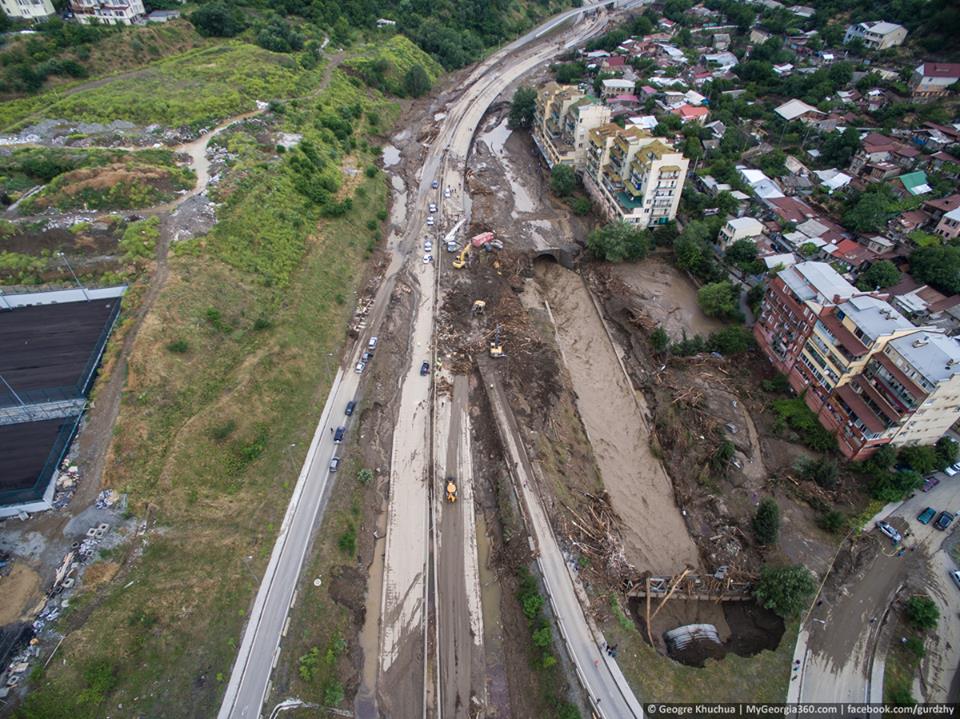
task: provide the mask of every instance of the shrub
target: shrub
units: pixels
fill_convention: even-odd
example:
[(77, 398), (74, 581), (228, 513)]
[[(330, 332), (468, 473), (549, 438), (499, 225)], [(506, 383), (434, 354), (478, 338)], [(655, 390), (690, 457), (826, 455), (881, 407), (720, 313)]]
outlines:
[(222, 423), (215, 425), (210, 429), (209, 433), (212, 439), (216, 441), (222, 441), (228, 438), (235, 430), (237, 425), (235, 420), (229, 419)]
[(650, 337), (653, 348), (658, 353), (666, 350), (669, 345), (669, 336), (662, 326), (657, 326), (652, 332)]
[(724, 280), (717, 282), (709, 283), (700, 288), (698, 292), (698, 303), (707, 316), (728, 319), (737, 317), (739, 313), (738, 303), (739, 299), (738, 290), (728, 281)]
[(298, 664), (298, 673), (301, 679), (306, 682), (312, 682), (320, 663), (319, 656), (319, 648), (314, 646), (306, 654), (299, 657)]
[(367, 468), (363, 468), (358, 471), (357, 476), (358, 481), (364, 485), (368, 485), (373, 478), (373, 472)]
[(888, 695), (890, 703), (897, 707), (913, 706), (917, 703), (909, 688), (903, 685), (898, 685), (890, 690)]
[(777, 424), (782, 427), (787, 426), (799, 435), (800, 440), (811, 449), (823, 452), (836, 449), (836, 439), (834, 435), (821, 426), (815, 415), (807, 406), (802, 398), (774, 400), (772, 407), (778, 416)]
[(799, 469), (801, 474), (805, 479), (816, 482), (819, 486), (830, 489), (836, 486), (838, 473), (838, 467), (836, 462), (830, 458), (820, 458), (816, 459), (804, 459), (799, 462)]
[(923, 640), (915, 636), (913, 637), (909, 637), (904, 644), (905, 648), (918, 659), (922, 659), (925, 654), (925, 648)]
[(718, 330), (712, 333), (707, 340), (706, 345), (707, 350), (725, 355), (735, 355), (746, 351), (752, 347), (754, 343), (753, 335), (750, 329), (740, 325), (736, 325)]
[(587, 239), (587, 247), (596, 258), (610, 262), (617, 262), (641, 259), (649, 252), (650, 246), (649, 232), (621, 221), (608, 224), (591, 232)]
[(760, 578), (754, 590), (755, 598), (762, 606), (775, 612), (786, 619), (798, 616), (807, 605), (816, 588), (813, 576), (810, 571), (801, 565), (778, 567), (766, 565), (761, 569)]
[(323, 700), (325, 705), (334, 707), (338, 706), (343, 702), (345, 695), (343, 686), (338, 680), (332, 679), (324, 686), (324, 691)]
[(357, 535), (356, 528), (352, 522), (348, 522), (347, 527), (338, 539), (338, 546), (343, 553), (351, 556), (356, 554), (356, 541)]
[(833, 509), (822, 513), (818, 518), (817, 522), (820, 527), (826, 531), (835, 534), (839, 533), (846, 525), (846, 518), (844, 514), (837, 510)]
[(186, 353), (189, 349), (189, 345), (187, 341), (183, 339), (178, 339), (171, 342), (166, 345), (167, 350), (173, 353)]
[(777, 543), (780, 525), (780, 518), (779, 507), (774, 499), (768, 497), (761, 500), (757, 508), (752, 524), (753, 530), (758, 542), (762, 545), (771, 545)]
[(578, 216), (583, 216), (589, 214), (592, 208), (592, 204), (588, 198), (581, 196), (570, 198), (567, 201), (574, 214)]
[(565, 197), (571, 194), (576, 187), (577, 181), (573, 168), (568, 165), (558, 163), (552, 168), (550, 181), (551, 189), (557, 196)]
[(906, 604), (906, 617), (909, 623), (916, 628), (923, 631), (933, 629), (937, 626), (939, 619), (939, 611), (933, 600), (927, 596), (914, 596), (909, 598)]

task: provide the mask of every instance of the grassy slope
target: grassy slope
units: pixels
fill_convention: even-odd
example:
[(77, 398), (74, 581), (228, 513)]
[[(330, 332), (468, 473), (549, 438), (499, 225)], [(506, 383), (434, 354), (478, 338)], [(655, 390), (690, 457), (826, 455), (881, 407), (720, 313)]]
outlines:
[[(371, 232), (367, 225), (385, 206), (387, 190), (383, 175), (362, 179), (351, 213), (334, 220), (320, 220), (293, 189), (289, 175), (275, 165), (251, 159), (246, 176), (220, 210), (222, 223), (206, 241), (180, 245), (170, 264), (171, 275), (135, 343), (106, 481), (130, 493), (132, 510), (142, 515), (150, 505), (161, 530), (151, 535), (143, 554), (116, 583), (82, 595), (76, 605), (95, 607), (87, 621), (67, 635), (58, 660), (36, 684), (22, 713), (24, 717), (100, 717), (110, 705), (112, 715), (213, 716), (228, 675), (246, 616), (335, 367), (332, 356), (342, 344), (352, 303), (349, 299), (361, 272)], [(339, 74), (317, 101), (290, 108), (285, 123), (322, 142), (310, 123), (318, 103), (334, 106), (359, 102), (383, 115), (389, 104), (377, 97), (366, 97)], [(187, 353), (174, 353), (165, 348), (176, 339), (187, 342)], [(366, 157), (340, 157), (348, 165), (371, 161)], [(268, 272), (242, 270), (251, 264)]]
[(196, 49), (152, 64), (140, 70), (123, 74), (106, 83), (92, 82), (68, 92), (51, 91), (0, 105), (0, 131), (10, 131), (36, 121), (42, 117), (95, 122), (126, 120), (143, 125), (155, 123), (171, 126), (211, 124), (218, 119), (255, 109), (255, 100), (282, 99), (304, 94), (317, 83), (322, 73), (322, 66), (307, 72), (301, 69), (295, 56), (274, 53), (240, 41), (225, 41), (215, 45)]
[(400, 95), (404, 94), (404, 77), (411, 67), (420, 63), (433, 83), (441, 73), (443, 68), (432, 58), (426, 55), (412, 42), (403, 35), (394, 35), (386, 43), (366, 45), (362, 48), (358, 57), (346, 61), (343, 66), (354, 71), (361, 77), (367, 77), (375, 63), (386, 61), (387, 69), (384, 75), (385, 86), (389, 92)]

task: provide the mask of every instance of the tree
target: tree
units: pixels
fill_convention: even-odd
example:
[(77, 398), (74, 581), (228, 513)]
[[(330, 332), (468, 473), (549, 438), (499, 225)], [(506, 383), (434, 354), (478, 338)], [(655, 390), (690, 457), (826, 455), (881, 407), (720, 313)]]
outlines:
[(550, 182), (552, 191), (557, 195), (563, 197), (570, 195), (576, 187), (577, 180), (574, 170), (568, 165), (557, 163), (552, 169)]
[(561, 84), (568, 84), (572, 83), (585, 75), (586, 70), (585, 66), (579, 62), (560, 63), (553, 67), (555, 74), (556, 81)]
[(804, 459), (799, 462), (799, 471), (804, 478), (813, 481), (820, 486), (830, 489), (836, 486), (838, 473), (838, 467), (836, 461), (828, 457), (814, 459)]
[(832, 509), (818, 516), (817, 522), (820, 527), (829, 533), (836, 534), (840, 532), (845, 526), (847, 521), (845, 515), (836, 509)]
[(856, 202), (843, 216), (843, 222), (848, 228), (861, 233), (871, 233), (880, 231), (892, 214), (892, 201), (880, 191), (863, 193)]
[(956, 246), (920, 247), (910, 255), (910, 272), (917, 280), (926, 283), (947, 294), (955, 294), (960, 292), (960, 247)]
[(848, 127), (841, 133), (831, 132), (821, 148), (822, 156), (825, 162), (840, 167), (846, 167), (860, 146), (860, 137), (858, 131), (852, 127)]
[(779, 506), (773, 498), (765, 497), (759, 504), (752, 522), (752, 527), (758, 542), (762, 545), (772, 545), (776, 543), (778, 538), (780, 525), (780, 517)]
[(652, 332), (650, 337), (653, 348), (656, 352), (661, 353), (667, 349), (669, 345), (669, 336), (663, 327), (658, 325)]
[(909, 598), (905, 606), (907, 620), (916, 628), (923, 631), (933, 629), (937, 626), (939, 618), (939, 611), (936, 605), (932, 599), (925, 595), (923, 596), (913, 596)]
[(597, 258), (610, 262), (620, 262), (624, 260), (635, 260), (643, 258), (648, 252), (650, 248), (649, 232), (622, 221), (608, 224), (591, 232), (587, 240), (587, 247)]
[(725, 280), (704, 285), (698, 292), (698, 303), (705, 314), (711, 317), (722, 318), (735, 318), (738, 314), (738, 292), (729, 281)]
[(430, 79), (425, 69), (421, 64), (417, 63), (410, 67), (404, 77), (404, 90), (406, 94), (412, 97), (419, 97), (429, 92), (431, 85)]
[(221, 2), (214, 2), (203, 5), (190, 15), (189, 19), (199, 33), (206, 37), (233, 37), (243, 30), (245, 25), (243, 17), (236, 8), (227, 6)]
[(758, 251), (754, 242), (751, 239), (743, 238), (736, 241), (726, 250), (725, 255), (726, 259), (730, 262), (738, 265), (751, 263), (757, 259)]
[(866, 291), (893, 286), (900, 280), (901, 274), (895, 265), (888, 260), (881, 260), (873, 263), (858, 279), (857, 287), (862, 290)]
[(935, 446), (935, 450), (937, 455), (938, 467), (941, 470), (955, 463), (960, 452), (960, 447), (957, 442), (950, 438), (945, 436), (938, 440)]
[(535, 111), (537, 95), (536, 90), (530, 87), (524, 86), (518, 89), (514, 95), (509, 113), (508, 126), (513, 129), (529, 128), (532, 124)]
[(762, 606), (775, 612), (785, 618), (791, 618), (799, 615), (807, 605), (816, 588), (814, 578), (810, 571), (801, 565), (778, 567), (767, 565), (761, 568), (760, 578), (754, 590), (755, 597)]
[(753, 346), (753, 333), (747, 328), (740, 325), (735, 325), (715, 331), (708, 337), (705, 348), (712, 352), (716, 352), (728, 356), (744, 352)]

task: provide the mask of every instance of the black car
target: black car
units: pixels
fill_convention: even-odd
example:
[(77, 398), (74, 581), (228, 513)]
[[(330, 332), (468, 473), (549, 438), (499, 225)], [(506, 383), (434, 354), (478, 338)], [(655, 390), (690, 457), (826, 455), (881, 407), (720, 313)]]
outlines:
[(345, 416), (352, 416), (356, 406), (356, 401), (349, 401), (346, 406), (345, 411)]
[(428, 362), (424, 361), (421, 366), (420, 371), (420, 376), (426, 376), (429, 374), (430, 366)]
[(334, 436), (334, 442), (338, 444), (342, 442), (345, 434), (346, 428), (343, 426), (341, 426), (336, 429)]
[(942, 531), (946, 530), (950, 525), (954, 519), (954, 514), (943, 510), (938, 516), (934, 524), (936, 528)]

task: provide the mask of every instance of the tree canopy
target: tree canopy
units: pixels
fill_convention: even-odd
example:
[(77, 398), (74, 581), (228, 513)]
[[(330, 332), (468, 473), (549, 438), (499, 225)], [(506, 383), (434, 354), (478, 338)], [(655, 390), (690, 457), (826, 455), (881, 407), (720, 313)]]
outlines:
[(643, 258), (648, 252), (651, 244), (649, 233), (645, 230), (621, 221), (608, 224), (591, 232), (587, 240), (587, 246), (593, 255), (600, 259), (610, 262), (620, 262), (626, 260), (635, 260)]
[(552, 169), (550, 182), (552, 191), (557, 195), (561, 197), (565, 197), (571, 194), (575, 190), (577, 183), (577, 179), (574, 170), (568, 165), (557, 163)]
[(895, 265), (888, 260), (881, 260), (874, 263), (858, 278), (857, 285), (859, 289), (866, 291), (893, 286), (900, 280), (901, 274)]
[(221, 2), (212, 2), (201, 6), (189, 16), (189, 20), (194, 26), (198, 33), (206, 37), (232, 37), (240, 33), (245, 27), (245, 21), (243, 16), (235, 6), (228, 6)]
[(410, 67), (404, 77), (404, 89), (407, 95), (414, 97), (419, 97), (425, 94), (430, 90), (431, 84), (430, 79), (425, 69), (421, 64), (417, 63)]
[(761, 569), (760, 578), (754, 590), (755, 597), (762, 606), (775, 612), (786, 619), (798, 616), (806, 607), (816, 588), (813, 576), (810, 571), (801, 565), (778, 567), (767, 565)]
[(535, 112), (537, 95), (536, 90), (530, 87), (523, 86), (516, 91), (512, 100), (508, 121), (508, 126), (512, 129), (529, 128), (532, 124)]
[(935, 246), (918, 248), (910, 255), (910, 272), (918, 280), (930, 285), (947, 294), (954, 294), (960, 292), (960, 246)]
[(711, 317), (728, 319), (737, 317), (739, 313), (739, 293), (730, 281), (725, 280), (717, 282), (709, 283), (700, 288), (698, 292), (698, 302), (704, 313)]
[(780, 516), (779, 507), (775, 500), (769, 497), (764, 497), (758, 505), (752, 524), (753, 530), (758, 542), (762, 545), (772, 545), (777, 542), (780, 526)]

